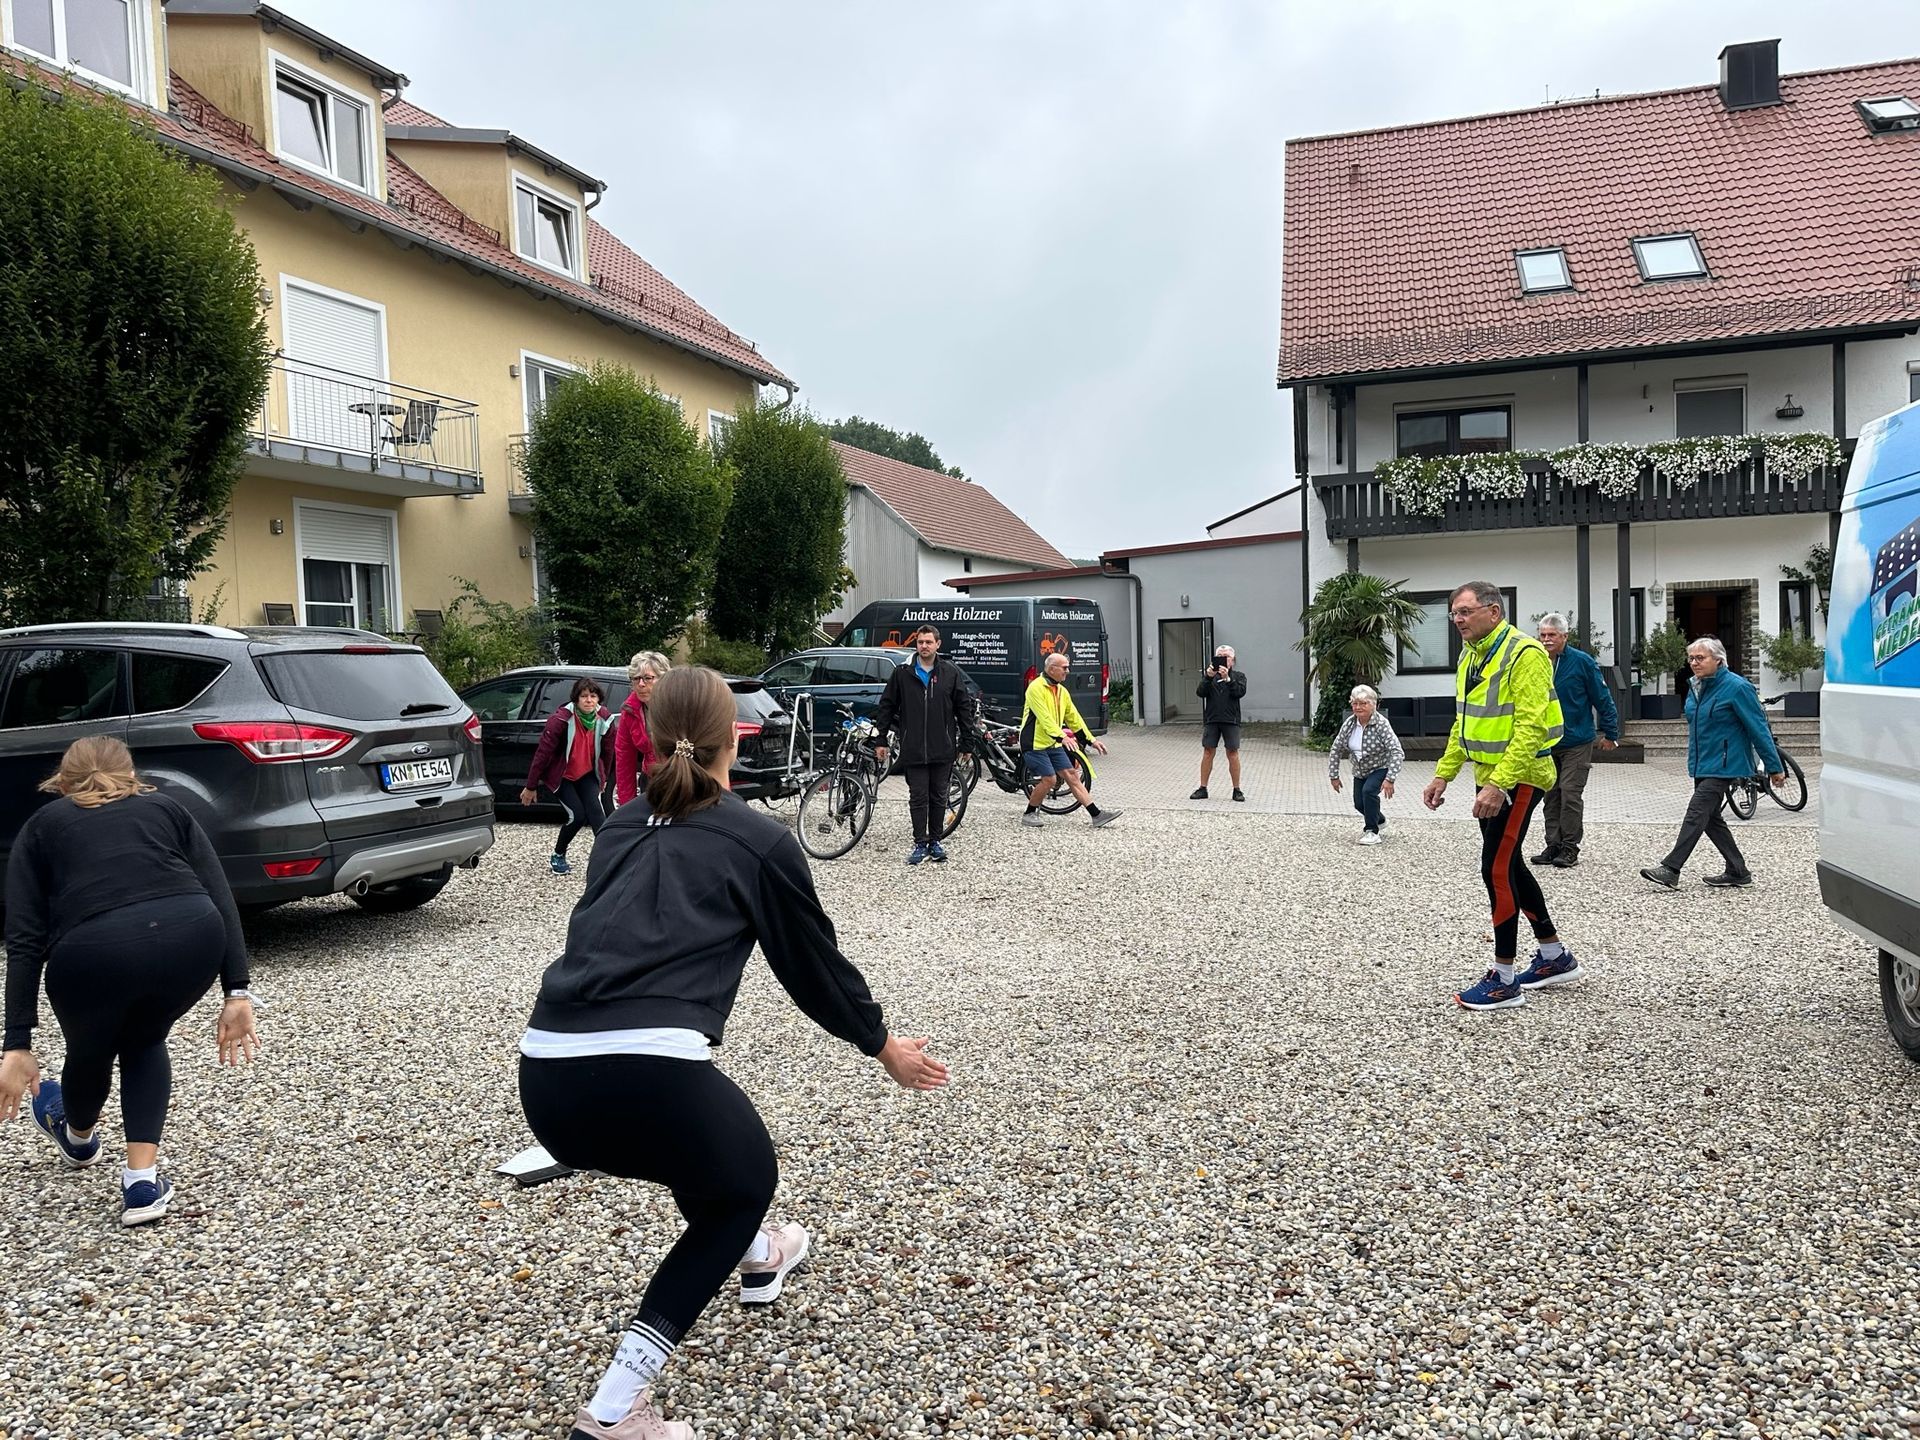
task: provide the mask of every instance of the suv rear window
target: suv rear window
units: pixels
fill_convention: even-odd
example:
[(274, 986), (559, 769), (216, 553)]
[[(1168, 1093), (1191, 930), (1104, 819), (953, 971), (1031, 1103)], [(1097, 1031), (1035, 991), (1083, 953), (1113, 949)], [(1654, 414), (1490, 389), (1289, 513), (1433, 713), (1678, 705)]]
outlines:
[(258, 663), (275, 694), (288, 706), (352, 720), (392, 719), (455, 711), (463, 707), (457, 696), (423, 654), (415, 652), (356, 653), (299, 651), (261, 656)]
[(783, 713), (781, 707), (769, 691), (756, 685), (753, 689), (734, 689), (737, 720), (763, 720)]

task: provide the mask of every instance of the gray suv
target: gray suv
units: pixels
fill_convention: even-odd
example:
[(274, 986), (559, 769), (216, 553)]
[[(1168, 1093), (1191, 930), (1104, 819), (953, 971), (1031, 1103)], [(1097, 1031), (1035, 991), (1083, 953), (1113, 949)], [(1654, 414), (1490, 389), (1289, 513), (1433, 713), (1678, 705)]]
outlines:
[(111, 733), (127, 741), (142, 777), (186, 806), (210, 836), (241, 907), (258, 909), (300, 898), (344, 892), (369, 911), (408, 910), (435, 898), (458, 866), (475, 866), (493, 841), (493, 810), (481, 759), (479, 722), (417, 648), (365, 631), (297, 627), (234, 630), (205, 624), (55, 624), (0, 631), (0, 870), (27, 815), (50, 798), (35, 791), (75, 738)]

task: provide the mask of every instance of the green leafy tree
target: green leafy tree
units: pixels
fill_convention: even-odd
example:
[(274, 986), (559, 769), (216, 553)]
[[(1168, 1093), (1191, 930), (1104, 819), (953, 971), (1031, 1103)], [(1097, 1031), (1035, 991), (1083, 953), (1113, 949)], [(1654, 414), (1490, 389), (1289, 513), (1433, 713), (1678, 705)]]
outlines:
[(1687, 666), (1689, 641), (1675, 622), (1667, 621), (1649, 631), (1640, 646), (1640, 664), (1643, 676), (1656, 682), (1656, 693), (1665, 693), (1667, 683)]
[(1767, 667), (1783, 677), (1793, 676), (1801, 689), (1805, 689), (1805, 672), (1821, 670), (1825, 666), (1826, 649), (1798, 630), (1790, 627), (1776, 634), (1759, 632), (1756, 639)]
[(767, 667), (769, 659), (768, 653), (750, 641), (722, 639), (706, 622), (696, 620), (689, 625), (686, 634), (686, 663), (709, 667), (729, 675), (757, 675)]
[(715, 553), (731, 495), (731, 468), (706, 445), (674, 404), (626, 368), (603, 362), (555, 388), (535, 418), (526, 443), (524, 466), (533, 497), (532, 519), (551, 593), (548, 607), (562, 656), (575, 663), (616, 663), (640, 649), (667, 649), (710, 595)]
[(1357, 572), (1342, 572), (1322, 582), (1301, 618), (1304, 634), (1294, 647), (1310, 655), (1312, 680), (1321, 687), (1313, 724), (1314, 733), (1324, 735), (1335, 732), (1348, 705), (1348, 695), (1353, 685), (1363, 683), (1377, 687), (1393, 661), (1396, 646), (1417, 652), (1415, 633), (1424, 609), (1404, 593), (1404, 584)]
[(829, 438), (856, 448), (962, 479), (967, 478), (959, 467), (946, 465), (927, 439), (917, 432), (904, 433), (882, 424), (856, 415), (824, 426)]
[(820, 617), (837, 605), (849, 584), (844, 560), (847, 480), (824, 429), (805, 412), (762, 405), (742, 408), (727, 435), (723, 454), (735, 472), (733, 498), (719, 546), (710, 620), (719, 636), (750, 643), (767, 653), (780, 653), (809, 644)]
[(0, 625), (140, 616), (157, 581), (177, 586), (209, 567), (242, 464), (248, 428), (265, 394), (270, 358), (254, 252), (234, 222), (219, 180), (162, 147), (119, 108), (73, 88), (55, 96), (34, 85), (0, 84), (0, 464)]
[(1809, 549), (1807, 566), (1780, 565), (1781, 572), (1790, 579), (1812, 584), (1816, 592), (1817, 602), (1823, 620), (1828, 619), (1833, 566), (1833, 555), (1830, 547), (1817, 543)]
[(424, 641), (422, 647), (434, 665), (455, 689), (459, 689), (514, 668), (539, 664), (547, 658), (548, 622), (538, 609), (485, 598), (473, 581), (463, 578), (458, 581), (462, 591), (444, 610), (441, 633)]

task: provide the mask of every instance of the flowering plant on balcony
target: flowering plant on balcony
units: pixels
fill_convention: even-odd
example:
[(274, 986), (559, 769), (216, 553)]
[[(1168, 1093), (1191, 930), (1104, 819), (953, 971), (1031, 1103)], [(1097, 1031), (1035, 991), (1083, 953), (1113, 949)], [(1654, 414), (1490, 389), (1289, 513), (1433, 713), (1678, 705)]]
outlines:
[(1587, 443), (1564, 448), (1546, 456), (1556, 472), (1575, 485), (1590, 485), (1605, 497), (1615, 499), (1635, 493), (1645, 460), (1641, 447), (1633, 445)]

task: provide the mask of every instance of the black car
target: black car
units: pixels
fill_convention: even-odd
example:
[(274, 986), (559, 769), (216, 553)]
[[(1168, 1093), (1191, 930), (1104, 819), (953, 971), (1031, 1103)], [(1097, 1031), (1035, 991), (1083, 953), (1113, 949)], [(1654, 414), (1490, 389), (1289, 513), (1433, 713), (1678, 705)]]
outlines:
[(798, 652), (782, 658), (758, 677), (784, 708), (792, 712), (795, 698), (802, 690), (815, 695), (816, 729), (830, 732), (836, 705), (849, 705), (857, 718), (871, 717), (878, 705), (886, 683), (896, 667), (909, 662), (915, 653), (912, 648), (873, 647), (821, 647)]
[(404, 911), (434, 898), (458, 866), (473, 866), (494, 841), (492, 809), (482, 773), (478, 722), (417, 647), (357, 630), (296, 627), (236, 629), (205, 625), (87, 623), (0, 630), (0, 863), (9, 852), (27, 815), (52, 798), (35, 792), (73, 740), (111, 734), (128, 743), (140, 776), (183, 804), (208, 833), (241, 907), (262, 908), (298, 898), (344, 892), (368, 910)]
[[(522, 806), (519, 801), (543, 727), (550, 716), (567, 702), (575, 681), (585, 675), (601, 686), (608, 711), (617, 717), (631, 690), (625, 667), (555, 665), (517, 669), (469, 687), (459, 695), (480, 720), (486, 777), (498, 811), (519, 815), (558, 815), (561, 809), (552, 803)], [(728, 678), (734, 696), (740, 752), (730, 773), (731, 788), (745, 799), (772, 798), (788, 787), (788, 746), (793, 721), (757, 678)]]

